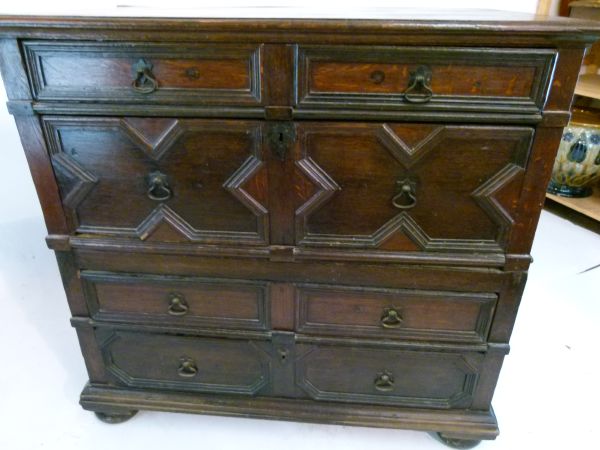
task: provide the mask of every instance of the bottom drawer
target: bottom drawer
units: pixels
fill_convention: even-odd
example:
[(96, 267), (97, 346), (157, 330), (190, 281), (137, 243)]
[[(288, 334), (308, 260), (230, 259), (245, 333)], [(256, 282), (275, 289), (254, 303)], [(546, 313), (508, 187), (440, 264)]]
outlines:
[(252, 395), (257, 394), (269, 384), (270, 375), (269, 370), (270, 365), (268, 356), (255, 342), (246, 340), (201, 338), (111, 330), (103, 330), (95, 332), (99, 342), (107, 371), (128, 387), (151, 388)]
[(470, 406), (477, 384), (484, 355), (476, 352), (463, 353), (457, 352), (420, 351), (322, 345), (312, 345), (300, 344), (297, 350), (299, 357), (296, 364), (296, 384), (314, 399), (332, 401), (379, 404), (389, 404), (416, 407), (445, 408), (465, 408)]
[(311, 398), (318, 401), (376, 404), (439, 409), (471, 408), (486, 354), (473, 351), (422, 348), (414, 349), (367, 346), (352, 341), (327, 344), (323, 343), (295, 342), (294, 334), (274, 332), (271, 340), (251, 340), (240, 338), (220, 338), (163, 334), (99, 327), (95, 333), (108, 378), (103, 381), (138, 388), (232, 394)]

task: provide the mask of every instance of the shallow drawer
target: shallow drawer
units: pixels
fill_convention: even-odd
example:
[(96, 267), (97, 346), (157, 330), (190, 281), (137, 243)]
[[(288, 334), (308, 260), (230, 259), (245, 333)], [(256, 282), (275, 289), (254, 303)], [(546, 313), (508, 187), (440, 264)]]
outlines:
[(470, 404), (477, 385), (479, 369), (484, 355), (477, 353), (465, 353), (385, 350), (381, 349), (334, 346), (320, 346), (298, 345), (298, 353), (304, 355), (297, 361), (296, 372), (296, 384), (311, 397), (318, 400), (396, 405), (416, 407), (447, 408), (467, 408)]
[(210, 120), (166, 118), (112, 117), (80, 117), (44, 116), (43, 122), (54, 169), (57, 177), (63, 203), (73, 231), (77, 233), (128, 237), (145, 241), (247, 244), (265, 244), (268, 238), (269, 216), (267, 208), (268, 178), (261, 135), (264, 124), (256, 121)]
[(165, 323), (180, 326), (214, 327), (223, 328), (264, 330), (268, 328), (268, 308), (267, 283), (235, 280), (224, 280), (207, 278), (125, 274), (91, 271), (82, 271), (81, 276), (84, 283), (86, 298), (91, 315), (94, 319), (133, 323)]
[(65, 100), (118, 102), (122, 103), (143, 102), (256, 105), (261, 103), (261, 92), (259, 47), (255, 45), (176, 44), (140, 43), (27, 41), (23, 44), (36, 100)]
[(428, 291), (393, 289), (384, 289), (315, 285), (296, 285), (296, 330), (301, 333), (327, 335), (449, 341), (470, 342), (482, 342), (486, 341), (493, 314), (497, 295), (489, 293), (459, 293), (444, 291)]
[(297, 74), (298, 102), (299, 107), (353, 108), (384, 109), (410, 108), (491, 111), (534, 112), (541, 109), (548, 88), (548, 84), (556, 53), (552, 50), (525, 49), (405, 47), (301, 46), (298, 50)]
[(269, 363), (267, 354), (251, 341), (224, 339), (213, 339), (118, 331), (100, 330), (97, 334), (107, 371), (123, 384), (133, 387), (167, 389), (251, 395), (256, 394), (269, 383)]

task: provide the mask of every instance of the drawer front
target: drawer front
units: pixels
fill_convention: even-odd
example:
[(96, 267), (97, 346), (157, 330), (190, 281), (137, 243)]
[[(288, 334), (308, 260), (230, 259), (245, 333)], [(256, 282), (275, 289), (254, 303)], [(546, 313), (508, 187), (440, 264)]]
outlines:
[(555, 50), (525, 49), (464, 48), (426, 48), (327, 46), (303, 47), (298, 48), (297, 75), (297, 99), (299, 108), (362, 108), (382, 110), (404, 109), (451, 110), (534, 112), (541, 110), (549, 85), (549, 81), (556, 56)]
[(131, 103), (179, 103), (257, 105), (261, 104), (261, 91), (259, 47), (255, 45), (173, 44), (143, 43), (139, 42), (123, 43), (27, 41), (23, 44), (36, 100), (62, 100)]
[(166, 389), (249, 395), (257, 394), (271, 382), (268, 355), (252, 341), (187, 337), (120, 331), (110, 331), (102, 330), (97, 333), (107, 371), (121, 383), (131, 387)]
[(269, 329), (267, 283), (247, 281), (175, 276), (109, 273), (111, 272), (83, 271), (81, 273), (90, 314), (95, 320), (106, 320), (129, 323), (162, 323), (180, 326), (214, 327), (219, 328), (265, 330)]
[(111, 235), (151, 241), (252, 244), (264, 244), (268, 241), (267, 175), (262, 146), (262, 123), (249, 121), (224, 121), (187, 119), (87, 117), (47, 117), (43, 121), (53, 164), (65, 209), (69, 213), (73, 232), (84, 234)]
[(303, 355), (297, 362), (296, 371), (296, 384), (314, 399), (319, 400), (361, 403), (386, 404), (415, 407), (438, 408), (468, 408), (471, 402), (476, 388), (483, 355), (476, 353), (463, 353), (385, 350), (381, 349), (334, 346), (319, 346), (299, 345), (298, 352)]
[(296, 328), (299, 333), (381, 338), (450, 341), (479, 343), (486, 341), (497, 298), (497, 294), (485, 293), (460, 293), (444, 291), (429, 291), (351, 287), (306, 284), (296, 286)]
[(399, 251), (503, 252), (513, 223), (513, 215), (518, 203), (534, 129), (523, 127), (382, 123), (325, 123), (308, 122), (297, 124), (297, 174), (296, 244), (302, 246)]

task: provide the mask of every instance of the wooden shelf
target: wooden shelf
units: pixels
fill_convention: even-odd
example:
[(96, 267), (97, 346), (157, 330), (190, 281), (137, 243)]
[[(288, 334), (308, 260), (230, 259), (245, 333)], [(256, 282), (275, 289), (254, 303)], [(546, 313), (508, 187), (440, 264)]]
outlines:
[(594, 74), (586, 74), (580, 76), (577, 84), (575, 90), (575, 94), (578, 95), (596, 99), (600, 99), (600, 75)]
[(595, 188), (592, 196), (581, 198), (571, 198), (559, 196), (548, 193), (546, 195), (547, 198), (553, 201), (569, 208), (595, 220), (600, 222), (600, 188)]

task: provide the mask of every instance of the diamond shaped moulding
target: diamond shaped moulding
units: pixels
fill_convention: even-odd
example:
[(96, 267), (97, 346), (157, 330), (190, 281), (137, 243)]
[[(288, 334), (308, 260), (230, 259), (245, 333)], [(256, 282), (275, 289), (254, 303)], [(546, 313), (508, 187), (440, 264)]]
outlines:
[[(392, 128), (389, 124), (383, 124), (381, 128), (377, 131), (377, 139), (399, 163), (403, 165), (405, 169), (409, 169), (419, 161), (439, 143), (442, 137), (443, 126), (423, 125), (412, 125), (409, 129), (411, 139), (401, 139)], [(409, 125), (403, 125), (404, 129)]]
[(267, 209), (256, 199), (247, 192), (244, 187), (260, 170), (263, 166), (265, 164), (253, 155), (252, 154), (240, 167), (222, 186), (230, 192), (230, 193), (249, 209), (257, 216), (263, 216), (267, 214)]
[(66, 153), (61, 152), (52, 155), (51, 161), (56, 175), (59, 182), (61, 196), (64, 205), (74, 211), (77, 207), (94, 187), (98, 182), (97, 177), (93, 174), (85, 169)]
[(501, 203), (496, 197), (505, 188), (519, 177), (525, 173), (524, 169), (514, 164), (508, 164), (502, 170), (498, 172), (475, 190), (471, 195), (478, 204), (499, 226), (499, 234), (497, 240), (499, 242), (505, 242), (508, 238), (508, 234), (514, 222), (510, 212)]
[[(408, 239), (404, 246), (416, 250), (425, 248), (430, 239), (407, 212), (400, 212), (370, 235), (354, 235), (350, 236), (333, 234), (312, 234), (305, 232), (310, 214), (316, 211), (342, 188), (313, 160), (308, 156), (295, 163), (302, 173), (317, 188), (310, 198), (296, 210), (296, 225), (297, 242), (301, 245), (331, 246), (353, 248), (377, 248), (400, 232)], [(400, 138), (389, 125), (385, 124), (376, 132), (377, 141), (407, 170), (421, 159), (432, 149), (439, 140), (443, 126), (415, 125), (410, 137), (409, 144)]]
[(173, 146), (173, 145), (185, 131), (177, 119), (160, 119), (154, 118), (150, 121), (146, 118), (123, 118), (120, 123), (124, 132), (140, 149), (144, 150), (149, 157), (156, 161), (160, 160)]
[[(471, 194), (473, 200), (498, 227), (496, 239), (476, 239), (436, 238), (430, 237), (411, 215), (409, 211), (401, 211), (370, 234), (350, 235), (318, 233), (310, 233), (308, 224), (310, 216), (343, 188), (322, 168), (308, 155), (296, 163), (302, 173), (314, 186), (314, 194), (296, 210), (296, 227), (297, 241), (300, 245), (351, 248), (377, 248), (388, 250), (389, 245), (401, 251), (465, 251), (502, 252), (514, 220), (511, 215), (511, 210), (495, 197), (510, 189), (518, 189), (510, 198), (517, 198), (520, 187), (519, 178), (524, 173), (524, 169), (520, 164), (525, 164), (530, 135), (516, 146), (516, 164), (509, 163), (474, 190)], [(424, 124), (401, 125), (402, 137), (398, 135), (393, 125), (383, 124), (375, 133), (377, 141), (399, 164), (404, 170), (399, 175), (410, 176), (420, 162), (427, 159), (428, 155), (443, 141), (446, 129), (451, 130), (453, 127)]]
[[(266, 244), (268, 240), (267, 234), (268, 230), (267, 209), (246, 190), (246, 186), (264, 168), (264, 163), (254, 155), (250, 155), (238, 169), (221, 186), (257, 217), (257, 232), (233, 232), (214, 230), (200, 230), (196, 229), (166, 204), (162, 204), (155, 208), (136, 230), (136, 235), (142, 240), (158, 239), (162, 240), (178, 240), (172, 235), (173, 231), (190, 241), (214, 242), (233, 239), (237, 242), (252, 244)], [(156, 160), (163, 158), (185, 132), (185, 127), (179, 125), (178, 121), (171, 122), (165, 121), (165, 132), (156, 135), (153, 141), (138, 132), (138, 123), (133, 127), (127, 127), (134, 139), (138, 139), (147, 150), (148, 154)], [(254, 141), (259, 143), (259, 137), (255, 129)]]
[(310, 158), (305, 158), (296, 162), (296, 166), (299, 168), (301, 173), (307, 177), (318, 189), (312, 194), (308, 200), (296, 210), (296, 217), (308, 217), (312, 212), (316, 210), (330, 198), (334, 195), (335, 192), (341, 189), (339, 185), (321, 168)]
[[(266, 189), (265, 163), (259, 159), (261, 136), (260, 126), (254, 123), (242, 123), (235, 127), (219, 125), (207, 120), (186, 120), (151, 118), (93, 118), (45, 117), (44, 122), (55, 172), (59, 181), (63, 202), (69, 211), (72, 229), (80, 233), (86, 233), (133, 237), (143, 240), (166, 241), (192, 241), (208, 243), (227, 242), (232, 241), (251, 244), (266, 244), (268, 237), (268, 214), (263, 193)], [(157, 205), (148, 204), (148, 209), (136, 226), (100, 225), (92, 221), (80, 223), (78, 208), (103, 177), (90, 171), (67, 152), (63, 142), (66, 131), (84, 129), (92, 133), (96, 130), (113, 137), (115, 143), (121, 139), (132, 144), (119, 153), (119, 162), (127, 163), (129, 153), (138, 166), (147, 166), (146, 171), (152, 171), (154, 167), (163, 167), (172, 152), (181, 150), (179, 143), (187, 132), (225, 133), (226, 138), (229, 132), (247, 135), (250, 153), (236, 170), (223, 173), (221, 188), (243, 205), (243, 209), (249, 211), (248, 218), (255, 216), (257, 230), (197, 229), (167, 201)], [(85, 155), (85, 140), (75, 145), (81, 146), (78, 154)], [(144, 176), (143, 168), (138, 167), (140, 176)], [(238, 153), (243, 155), (246, 150), (240, 147)], [(87, 139), (94, 139), (91, 133)], [(106, 145), (112, 145), (113, 141), (109, 141)]]

